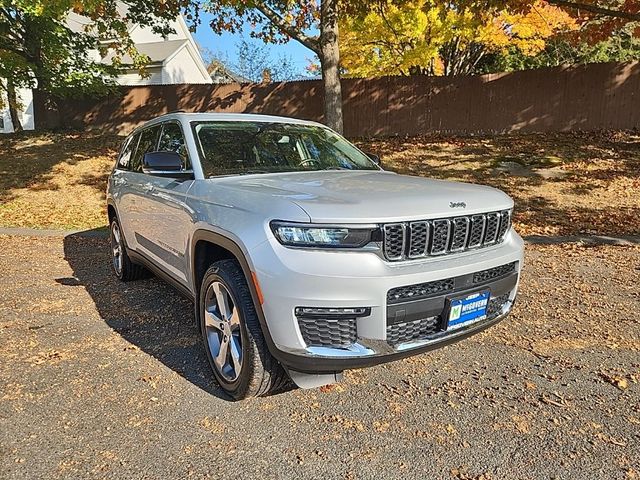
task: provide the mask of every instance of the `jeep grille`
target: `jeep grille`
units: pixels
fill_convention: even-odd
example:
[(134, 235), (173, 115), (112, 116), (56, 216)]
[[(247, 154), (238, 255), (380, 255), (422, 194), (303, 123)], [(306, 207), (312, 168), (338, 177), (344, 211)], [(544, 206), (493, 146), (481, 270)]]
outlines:
[(509, 210), (490, 213), (402, 223), (392, 223), (383, 225), (383, 250), (386, 260), (395, 261), (454, 253), (492, 245), (502, 242), (511, 225), (511, 214)]

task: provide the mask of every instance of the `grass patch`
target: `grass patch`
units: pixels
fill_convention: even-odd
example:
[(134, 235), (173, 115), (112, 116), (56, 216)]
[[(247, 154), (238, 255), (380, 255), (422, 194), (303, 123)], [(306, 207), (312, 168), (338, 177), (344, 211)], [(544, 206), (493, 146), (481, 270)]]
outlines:
[[(534, 134), (478, 137), (452, 137), (436, 136), (356, 141), (363, 149), (381, 154), (384, 168), (401, 173), (492, 185), (505, 191), (516, 200), (515, 224), (520, 234), (567, 235), (582, 233), (620, 235), (640, 234), (640, 135), (622, 132)], [(115, 160), (122, 137), (92, 133), (29, 133), (0, 136), (0, 226), (67, 229), (92, 229), (106, 225), (105, 198), (106, 180)]]
[(90, 229), (106, 224), (105, 200), (106, 180), (115, 160), (121, 139), (116, 136), (109, 136), (92, 133), (23, 133), (25, 134), (0, 136), (0, 225), (37, 228), (74, 229)]
[(640, 234), (640, 135), (628, 132), (538, 134), (468, 137), (446, 137), (442, 136), (365, 140), (357, 142), (363, 149), (381, 154), (384, 168), (400, 173), (491, 185), (508, 193), (516, 201), (515, 218), (516, 229), (522, 234), (555, 235), (589, 234), (630, 235)]

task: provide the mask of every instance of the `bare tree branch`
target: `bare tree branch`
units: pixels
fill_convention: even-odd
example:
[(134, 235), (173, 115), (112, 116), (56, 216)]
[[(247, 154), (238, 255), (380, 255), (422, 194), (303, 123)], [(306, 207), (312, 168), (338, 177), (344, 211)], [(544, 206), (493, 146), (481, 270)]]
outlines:
[(320, 45), (318, 38), (306, 35), (300, 31), (293, 28), (276, 12), (264, 2), (256, 2), (256, 8), (273, 24), (279, 29), (317, 54), (319, 53)]

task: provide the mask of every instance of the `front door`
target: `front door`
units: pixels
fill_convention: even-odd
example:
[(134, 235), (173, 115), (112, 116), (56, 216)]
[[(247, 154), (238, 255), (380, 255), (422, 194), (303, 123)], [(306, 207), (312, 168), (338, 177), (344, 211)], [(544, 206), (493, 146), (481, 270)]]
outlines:
[(187, 255), (188, 235), (191, 230), (192, 217), (190, 208), (186, 205), (186, 195), (193, 182), (193, 175), (189, 157), (186, 149), (183, 132), (179, 123), (175, 121), (168, 121), (159, 126), (159, 136), (156, 151), (172, 151), (181, 155), (183, 162), (182, 171), (173, 176), (159, 176), (142, 173), (143, 180), (141, 184), (142, 194), (139, 204), (139, 220), (135, 228), (136, 241), (140, 252), (147, 256), (163, 270), (184, 284), (188, 286), (187, 271)]

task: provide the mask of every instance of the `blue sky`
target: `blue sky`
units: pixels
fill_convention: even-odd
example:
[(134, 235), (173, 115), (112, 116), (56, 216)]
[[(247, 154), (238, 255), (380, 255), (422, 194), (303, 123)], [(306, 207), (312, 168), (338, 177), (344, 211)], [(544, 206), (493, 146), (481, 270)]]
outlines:
[[(243, 38), (249, 42), (254, 42), (264, 46), (263, 41), (254, 39), (250, 37), (251, 28), (248, 24), (243, 33), (234, 34), (226, 33), (219, 35), (215, 34), (208, 25), (211, 17), (207, 12), (201, 12), (201, 23), (193, 35), (197, 43), (202, 46), (209, 49), (213, 52), (226, 54), (227, 58), (233, 63), (237, 62), (236, 49), (236, 43)], [(309, 64), (308, 59), (312, 59), (315, 55), (308, 49), (295, 41), (290, 41), (285, 44), (267, 44), (272, 59), (279, 59), (282, 55), (290, 57), (299, 71), (298, 75), (306, 75), (305, 67)]]

